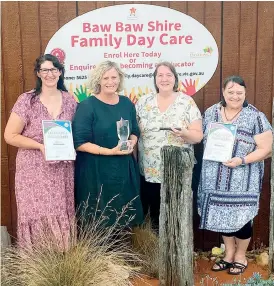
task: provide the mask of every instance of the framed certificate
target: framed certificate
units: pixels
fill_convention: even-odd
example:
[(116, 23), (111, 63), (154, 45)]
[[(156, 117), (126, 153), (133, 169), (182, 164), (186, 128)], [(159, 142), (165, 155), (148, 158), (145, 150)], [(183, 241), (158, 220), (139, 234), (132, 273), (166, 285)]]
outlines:
[(42, 123), (43, 136), (44, 140), (45, 152), (46, 161), (66, 161), (75, 160), (76, 154), (74, 147), (72, 133), (71, 122), (66, 120), (43, 120)]
[(237, 128), (237, 125), (233, 124), (225, 123), (221, 123), (215, 122), (217, 123), (211, 123), (209, 129), (207, 140), (204, 152), (203, 159), (208, 160), (220, 162), (225, 162), (231, 159), (232, 157), (233, 148), (235, 140)]

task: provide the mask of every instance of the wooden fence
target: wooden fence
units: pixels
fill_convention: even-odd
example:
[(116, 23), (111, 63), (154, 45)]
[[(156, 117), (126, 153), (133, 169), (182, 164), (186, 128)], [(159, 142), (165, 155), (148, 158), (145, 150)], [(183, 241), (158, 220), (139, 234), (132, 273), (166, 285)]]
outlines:
[[(33, 64), (38, 55), (42, 54), (48, 42), (55, 32), (66, 23), (76, 17), (89, 11), (106, 6), (130, 3), (134, 4), (138, 3), (158, 5), (168, 7), (182, 12), (196, 19), (208, 29), (214, 37), (219, 48), (220, 57), (218, 67), (214, 75), (207, 85), (193, 97), (202, 112), (220, 99), (221, 85), (223, 78), (233, 74), (239, 74), (245, 79), (247, 86), (247, 99), (265, 114), (271, 121), (272, 101), (274, 94), (274, 42), (273, 38), (274, 22), (274, 2), (217, 2), (213, 1), (205, 2), (167, 2), (140, 2), (136, 1), (122, 2), (111, 1), (101, 2), (91, 1), (87, 2), (79, 1), (65, 2), (49, 1), (35, 2), (37, 1), (21, 2), (1, 2), (2, 25), (1, 30), (2, 68), (1, 77), (1, 106), (2, 134), (9, 116), (9, 113), (19, 94), (34, 87)], [(15, 236), (16, 230), (16, 207), (14, 191), (14, 180), (16, 149), (6, 145), (2, 135), (1, 156), (2, 175), (1, 186), (1, 225), (7, 226), (10, 233)], [(270, 160), (267, 159), (259, 214), (255, 220), (253, 242), (268, 244), (270, 188)], [(220, 236), (214, 233), (198, 229), (199, 216), (195, 212), (194, 221), (194, 231), (195, 247), (201, 249), (207, 249), (220, 244)], [(194, 191), (196, 190), (199, 166), (196, 166), (194, 177)], [(200, 146), (196, 146), (197, 157), (201, 157)]]

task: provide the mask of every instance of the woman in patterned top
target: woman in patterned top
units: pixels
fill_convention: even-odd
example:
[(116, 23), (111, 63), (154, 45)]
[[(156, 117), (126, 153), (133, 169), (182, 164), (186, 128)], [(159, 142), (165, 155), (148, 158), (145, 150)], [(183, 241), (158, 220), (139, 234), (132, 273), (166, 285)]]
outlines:
[[(158, 230), (159, 226), (160, 196), (160, 187), (162, 178), (160, 168), (161, 163), (160, 150), (165, 145), (171, 145), (183, 147), (193, 148), (192, 144), (200, 142), (203, 136), (202, 131), (202, 122), (200, 112), (192, 98), (177, 91), (178, 87), (178, 75), (173, 65), (168, 62), (163, 62), (158, 64), (154, 73), (154, 83), (157, 93), (146, 95), (140, 98), (136, 105), (137, 118), (141, 133), (138, 145), (140, 170), (142, 178), (141, 185), (141, 198), (145, 215), (149, 212), (152, 223), (155, 229)], [(163, 128), (171, 128), (171, 130), (160, 130)]]
[(244, 272), (247, 266), (246, 251), (248, 247), (252, 233), (252, 220), (257, 214), (260, 194), (264, 169), (264, 164), (263, 160), (271, 156), (272, 143), (273, 139), (272, 128), (265, 115), (246, 101), (246, 86), (242, 78), (238, 76), (231, 76), (224, 80), (223, 94), (222, 101), (207, 109), (204, 115), (203, 121), (204, 145), (206, 144), (210, 123), (215, 122), (232, 123), (237, 125), (237, 130), (232, 157), (232, 159), (223, 163), (205, 160), (203, 160), (200, 182), (198, 193), (198, 210), (201, 216), (200, 228), (217, 232), (221, 232), (225, 245), (226, 253), (224, 259), (212, 266), (214, 271), (219, 271), (228, 269), (228, 273), (236, 275)]
[(36, 85), (35, 89), (20, 95), (13, 108), (5, 130), (4, 137), (7, 143), (18, 148), (16, 160), (15, 189), (18, 219), (17, 226), (17, 235), (19, 246), (30, 246), (43, 234), (45, 230), (50, 231), (56, 239), (61, 249), (67, 248), (70, 231), (70, 221), (73, 220), (75, 212), (74, 207), (74, 169), (73, 162), (66, 162), (62, 161), (50, 162), (45, 161), (42, 126), (42, 120), (72, 120), (77, 104), (73, 97), (68, 93), (64, 84), (64, 67), (55, 56), (47, 54), (38, 58), (35, 65)]

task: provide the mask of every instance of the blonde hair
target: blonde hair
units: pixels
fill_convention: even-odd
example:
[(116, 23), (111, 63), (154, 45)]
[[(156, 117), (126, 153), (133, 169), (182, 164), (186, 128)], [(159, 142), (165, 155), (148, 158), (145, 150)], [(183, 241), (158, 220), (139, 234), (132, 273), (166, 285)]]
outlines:
[(113, 68), (118, 72), (120, 81), (118, 86), (117, 91), (118, 92), (122, 91), (124, 88), (124, 74), (120, 68), (119, 67), (117, 63), (110, 61), (105, 61), (96, 66), (91, 75), (91, 78), (89, 86), (91, 90), (94, 94), (99, 94), (101, 90), (100, 82), (104, 74), (104, 73)]

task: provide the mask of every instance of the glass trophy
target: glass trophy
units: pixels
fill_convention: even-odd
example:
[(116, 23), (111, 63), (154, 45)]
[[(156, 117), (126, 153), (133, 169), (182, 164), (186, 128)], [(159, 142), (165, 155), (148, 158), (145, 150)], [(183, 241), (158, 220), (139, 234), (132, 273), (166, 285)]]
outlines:
[(120, 150), (128, 150), (129, 148), (128, 144), (129, 130), (129, 121), (127, 120), (123, 120), (123, 118), (121, 118), (121, 120), (116, 122), (117, 128), (117, 133), (119, 140), (118, 144), (119, 143), (121, 143), (121, 147)]

